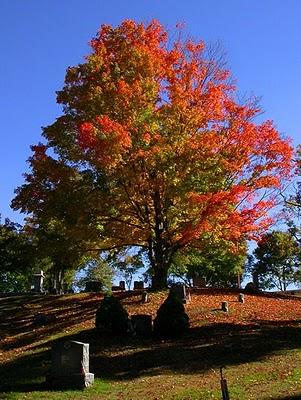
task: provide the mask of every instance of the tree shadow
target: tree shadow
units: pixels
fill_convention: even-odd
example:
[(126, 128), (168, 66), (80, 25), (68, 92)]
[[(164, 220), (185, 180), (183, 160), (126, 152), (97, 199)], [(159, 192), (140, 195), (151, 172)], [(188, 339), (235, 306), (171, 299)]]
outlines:
[[(282, 397), (277, 397), (272, 400), (301, 400), (301, 392), (298, 394), (294, 395), (289, 395), (284, 397), (280, 396)], [(270, 399), (272, 398), (266, 398), (266, 400)]]
[[(0, 299), (0, 305), (2, 305), (4, 311), (0, 312), (0, 329), (2, 342), (1, 349), (5, 351), (12, 349), (17, 349), (23, 346), (32, 345), (38, 340), (46, 339), (52, 335), (61, 332), (72, 329), (72, 327), (93, 319), (95, 315), (95, 311), (103, 296), (100, 295), (96, 297), (94, 293), (88, 294), (83, 298), (75, 298), (71, 295), (69, 299), (66, 295), (28, 296), (20, 296), (16, 298), (9, 297)], [(46, 323), (36, 323), (36, 316), (40, 314), (46, 317)], [(6, 343), (5, 338), (10, 338)], [(8, 311), (11, 306), (12, 312)]]
[(50, 346), (60, 340), (75, 340), (90, 343), (90, 369), (97, 377), (111, 381), (129, 380), (141, 376), (163, 375), (171, 372), (185, 374), (198, 374), (224, 366), (232, 366), (262, 360), (273, 352), (301, 348), (301, 333), (299, 322), (283, 321), (279, 324), (265, 320), (262, 324), (237, 325), (230, 323), (221, 323), (199, 328), (191, 328), (183, 338), (172, 340), (162, 340), (155, 338), (141, 339), (129, 336), (119, 337), (99, 336), (95, 329), (86, 330), (74, 335), (67, 335), (62, 338), (38, 345), (33, 348), (35, 353), (21, 357), (12, 362), (4, 363), (0, 368), (0, 386), (4, 392), (11, 390), (20, 392), (29, 391), (50, 390), (46, 386), (44, 378), (50, 367), (50, 350), (43, 350), (46, 346)]

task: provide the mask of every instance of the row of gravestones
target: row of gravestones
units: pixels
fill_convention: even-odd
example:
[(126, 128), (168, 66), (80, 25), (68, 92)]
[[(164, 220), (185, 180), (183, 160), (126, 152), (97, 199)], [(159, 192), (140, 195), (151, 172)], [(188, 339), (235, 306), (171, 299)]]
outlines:
[[(38, 270), (33, 274), (31, 290), (35, 293), (41, 293), (44, 291), (43, 286), (44, 278), (45, 278), (44, 274), (42, 270)], [(98, 292), (102, 290), (102, 283), (99, 281), (88, 281), (85, 288), (85, 292)], [(193, 287), (206, 287), (206, 280), (202, 277), (195, 277), (193, 280)], [(144, 281), (134, 281), (133, 290), (139, 290), (144, 289)], [(125, 290), (125, 281), (120, 281), (118, 286), (112, 286), (112, 291), (119, 290)]]
[[(45, 276), (42, 270), (39, 270), (34, 273), (32, 277), (32, 281), (31, 290), (34, 293), (43, 293), (44, 291), (43, 284)], [(98, 292), (102, 290), (102, 283), (99, 281), (88, 281), (86, 284), (85, 288), (85, 292)], [(112, 286), (112, 290), (114, 291), (119, 290), (125, 290), (125, 285), (126, 285), (125, 281), (120, 281), (118, 286)], [(142, 281), (134, 281), (134, 290), (139, 290), (144, 289), (144, 282)]]
[[(34, 274), (33, 275), (32, 288), (32, 292), (37, 293), (44, 293), (43, 287), (44, 275), (42, 269)], [(85, 288), (85, 292), (100, 292), (102, 289), (102, 283), (99, 281), (88, 281)], [(193, 280), (193, 287), (206, 287), (206, 280), (202, 277), (195, 277)], [(144, 281), (134, 281), (134, 285), (133, 290), (144, 290)], [(118, 286), (112, 286), (112, 291), (121, 290), (125, 290), (125, 281), (120, 281)], [(258, 287), (254, 282), (249, 282), (246, 286), (246, 291), (252, 291), (250, 290), (256, 291)], [(185, 286), (183, 285), (175, 285), (178, 286)]]
[[(87, 281), (85, 287), (85, 292), (98, 292), (102, 291), (102, 282), (98, 281)], [(119, 281), (119, 285), (115, 286), (112, 286), (112, 291), (117, 291), (121, 290), (122, 291), (126, 290), (126, 285), (125, 281)], [(133, 289), (135, 290), (139, 290), (144, 289), (144, 282), (142, 281), (134, 281), (134, 284)]]
[[(102, 289), (102, 283), (99, 281), (88, 281), (85, 288), (85, 292), (100, 292)], [(206, 282), (205, 278), (199, 277), (197, 277), (193, 279), (193, 287), (196, 288), (202, 288), (206, 287)], [(250, 282), (245, 286), (246, 291), (253, 292), (257, 291), (258, 289), (257, 284), (256, 286), (254, 282)], [(133, 291), (134, 290), (143, 290), (144, 288), (144, 282), (142, 281), (134, 281)], [(112, 291), (126, 290), (125, 287), (125, 281), (120, 281), (118, 286), (112, 286)], [(185, 286), (183, 285), (177, 285), (177, 284), (173, 286)]]
[[(102, 283), (99, 281), (88, 281), (86, 284), (85, 288), (85, 292), (98, 292), (102, 290)], [(206, 281), (203, 277), (198, 277), (193, 279), (193, 287), (205, 287), (206, 285)], [(134, 281), (133, 286), (133, 290), (143, 290), (144, 288), (144, 282), (142, 281)], [(126, 290), (125, 285), (125, 281), (120, 281), (118, 286), (112, 286), (112, 291), (125, 290)]]

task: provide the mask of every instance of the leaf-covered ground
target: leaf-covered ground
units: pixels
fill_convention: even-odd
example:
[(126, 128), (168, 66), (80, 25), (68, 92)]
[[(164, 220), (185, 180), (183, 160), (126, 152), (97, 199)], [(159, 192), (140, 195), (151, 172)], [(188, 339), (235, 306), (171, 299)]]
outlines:
[[(225, 366), (225, 372), (232, 399), (301, 399), (301, 298), (266, 294), (251, 295), (245, 294), (245, 304), (238, 303), (238, 293), (225, 290), (204, 290), (193, 290), (191, 300), (185, 307), (190, 319), (190, 330), (183, 338), (176, 340), (141, 339), (133, 337), (98, 337), (94, 329), (95, 312), (102, 297), (100, 294), (85, 294), (58, 296), (30, 296), (0, 298), (1, 361), (0, 382), (3, 392), (0, 399), (118, 399), (122, 400), (155, 399), (181, 400), (220, 399), (219, 368)], [(50, 348), (55, 341), (69, 338), (90, 343), (90, 370), (95, 373), (96, 381), (92, 387), (84, 391), (60, 392), (46, 390), (44, 379), (50, 365)], [(154, 314), (166, 297), (167, 292), (151, 293), (149, 303), (141, 303), (141, 292), (117, 293), (130, 314)], [(33, 322), (40, 312), (47, 317), (47, 325), (38, 325)], [(228, 301), (229, 313), (221, 311), (221, 301)]]

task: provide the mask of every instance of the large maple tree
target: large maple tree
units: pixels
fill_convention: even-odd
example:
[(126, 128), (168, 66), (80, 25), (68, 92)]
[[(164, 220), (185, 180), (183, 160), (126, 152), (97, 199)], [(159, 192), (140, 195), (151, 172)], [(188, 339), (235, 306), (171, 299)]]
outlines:
[(208, 55), (204, 43), (183, 39), (181, 31), (173, 41), (158, 20), (147, 24), (126, 20), (115, 28), (104, 24), (91, 42), (92, 51), (81, 64), (68, 68), (63, 89), (57, 93), (57, 102), (63, 105), (63, 114), (51, 125), (43, 129), (45, 143), (33, 147), (34, 152), (30, 160), (32, 172), (27, 174), (25, 184), (18, 189), (13, 206), (31, 214), (35, 225), (40, 226), (54, 219), (62, 224), (65, 233), (84, 243), (83, 249), (109, 249), (127, 246), (140, 246), (146, 250), (150, 261), (154, 289), (165, 287), (169, 267), (175, 254), (187, 246), (200, 248), (210, 241), (226, 240), (235, 249), (236, 243), (259, 234), (269, 225), (268, 211), (274, 206), (275, 192), (290, 175), (292, 150), (289, 140), (282, 138), (270, 120), (258, 124), (254, 119), (261, 111), (255, 101), (247, 100), (242, 103), (237, 100), (236, 89), (227, 70), (222, 67), (218, 57)]

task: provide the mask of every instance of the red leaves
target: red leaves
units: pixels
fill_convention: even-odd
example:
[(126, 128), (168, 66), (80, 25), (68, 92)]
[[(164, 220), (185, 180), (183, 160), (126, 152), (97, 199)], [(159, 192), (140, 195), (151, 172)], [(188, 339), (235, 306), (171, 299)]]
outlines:
[(42, 161), (46, 159), (46, 154), (47, 146), (44, 145), (40, 143), (37, 145), (33, 145), (32, 144), (31, 149), (34, 153), (33, 158), (37, 161)]
[(94, 123), (88, 122), (83, 122), (79, 125), (78, 134), (78, 143), (81, 148), (87, 152), (85, 153), (95, 161), (98, 164), (108, 167), (112, 166), (118, 161), (120, 154), (131, 147), (131, 138), (127, 130), (119, 123), (110, 119), (107, 115), (101, 117), (97, 116)]
[(83, 149), (90, 148), (94, 146), (96, 142), (96, 139), (93, 124), (89, 122), (84, 122), (80, 124), (79, 129), (79, 133), (78, 140), (79, 144)]
[[(125, 20), (115, 28), (104, 24), (91, 43), (92, 51), (84, 63), (69, 69), (65, 81), (65, 86), (58, 94), (58, 101), (63, 104), (65, 114), (55, 123), (44, 130), (44, 136), (60, 159), (79, 173), (84, 162), (86, 168), (106, 176), (111, 191), (100, 191), (96, 204), (85, 206), (99, 211), (99, 204), (111, 204), (92, 217), (105, 227), (101, 237), (113, 247), (123, 243), (144, 246), (153, 241), (158, 220), (163, 221), (161, 236), (166, 240), (166, 252), (191, 243), (201, 248), (202, 236), (209, 233), (214, 237), (236, 242), (257, 236), (272, 221), (266, 216), (274, 204), (274, 193), (290, 175), (292, 165), (292, 150), (290, 141), (282, 138), (270, 120), (260, 124), (254, 122), (254, 118), (261, 111), (253, 97), (242, 104), (236, 100), (235, 88), (228, 70), (224, 70), (218, 59), (207, 53), (203, 41), (182, 40), (182, 35), (172, 42), (163, 26), (157, 21), (146, 24)], [(122, 218), (122, 223), (111, 220), (110, 208)], [(43, 161), (43, 149), (38, 149), (35, 156), (36, 162)], [(139, 226), (138, 233), (133, 234), (132, 226)], [(154, 200), (154, 192), (159, 193), (157, 205)], [(50, 183), (45, 180), (47, 191)], [(41, 177), (45, 177), (45, 167)], [(50, 186), (56, 190), (56, 184)]]
[(116, 142), (121, 147), (125, 149), (130, 147), (131, 145), (131, 139), (128, 132), (127, 131), (122, 125), (117, 122), (113, 121), (107, 116), (106, 115), (102, 117), (96, 117), (96, 120), (99, 126), (100, 130), (106, 137), (107, 138), (112, 138), (113, 135), (115, 137), (114, 138)]

